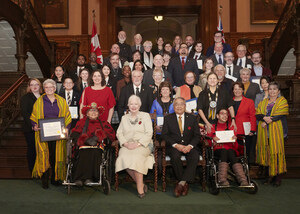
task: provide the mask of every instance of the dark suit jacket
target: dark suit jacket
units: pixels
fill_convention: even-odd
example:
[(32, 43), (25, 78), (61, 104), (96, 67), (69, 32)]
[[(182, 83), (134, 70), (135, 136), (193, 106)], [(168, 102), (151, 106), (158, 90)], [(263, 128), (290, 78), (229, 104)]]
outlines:
[[(153, 82), (153, 70), (155, 69), (149, 69), (145, 71), (144, 74), (143, 79), (143, 83), (148, 86), (152, 84)], [(170, 73), (166, 70), (163, 70), (165, 79), (165, 81), (170, 81), (168, 82), (172, 83), (172, 77)]]
[[(223, 43), (223, 54), (225, 54), (227, 52), (232, 52), (232, 49), (230, 45), (226, 43)], [(206, 56), (209, 57), (214, 54), (214, 47), (215, 43), (214, 45), (208, 47), (207, 51), (206, 52)]]
[(127, 62), (131, 61), (132, 55), (131, 46), (129, 44), (125, 43), (122, 44), (119, 42), (116, 43), (118, 44), (120, 48), (120, 52), (119, 55), (124, 58), (127, 60), (125, 61), (129, 61)]
[[(207, 57), (202, 53), (201, 54), (200, 58), (195, 59), (196, 60), (202, 60), (203, 62), (204, 64), (204, 62)], [(188, 56), (188, 58), (190, 58), (194, 59), (194, 58), (195, 54), (195, 52), (193, 49)]]
[[(93, 72), (94, 71), (90, 63), (88, 64), (86, 64), (85, 66), (89, 71), (90, 76)], [(97, 68), (95, 69), (100, 69), (103, 67), (101, 65), (97, 63)]]
[(200, 130), (198, 126), (197, 118), (193, 115), (188, 113), (185, 113), (184, 120), (184, 125), (183, 136), (181, 136), (177, 118), (176, 113), (172, 113), (164, 117), (164, 123), (162, 131), (162, 137), (166, 142), (167, 146), (171, 146), (176, 143), (179, 144), (186, 145), (190, 144), (195, 147), (196, 147), (200, 140)]
[(192, 59), (191, 59), (187, 57), (184, 67), (184, 69), (182, 69), (181, 59), (180, 57), (176, 57), (171, 59), (168, 68), (168, 72), (171, 74), (173, 83), (171, 84), (174, 86), (179, 87), (185, 84), (184, 78), (184, 74), (188, 71), (191, 71), (195, 73), (196, 75), (196, 80), (195, 82), (197, 83), (199, 79), (199, 71), (198, 69), (196, 60)]
[[(72, 119), (71, 126), (71, 128), (74, 128), (76, 124), (79, 119), (79, 103), (81, 96), (80, 92), (77, 91), (73, 89), (73, 93), (71, 98), (72, 100), (70, 106), (76, 106), (78, 110), (78, 119)], [(67, 100), (66, 96), (65, 95), (65, 89), (63, 89), (61, 93), (59, 95), (65, 99)]]
[[(214, 65), (215, 66), (219, 64), (220, 64), (217, 58), (216, 57), (215, 53), (214, 55), (210, 56), (212, 58)], [(224, 55), (223, 53), (223, 58), (222, 65), (223, 65), (225, 61), (224, 59)]]
[[(131, 46), (131, 49), (132, 53), (136, 51), (137, 49), (136, 50), (136, 45), (132, 45), (134, 46)], [(144, 48), (142, 44), (140, 44), (140, 50), (139, 50), (142, 54), (144, 52)]]
[(234, 81), (228, 78), (224, 77), (224, 80), (220, 83), (218, 84), (222, 87), (226, 90), (227, 90), (228, 94), (232, 96), (233, 94), (232, 90), (232, 86), (234, 82)]
[(23, 96), (22, 96), (20, 104), (21, 110), (21, 114), (24, 120), (23, 123), (23, 131), (26, 132), (32, 132), (32, 126), (30, 118), (31, 114), (32, 114), (33, 106), (37, 99), (34, 95), (33, 93), (28, 93)]
[(260, 92), (260, 88), (258, 84), (257, 83), (253, 83), (251, 82), (247, 91), (246, 90), (246, 94), (244, 94), (245, 97), (253, 100), (254, 101), (255, 101), (256, 95), (257, 94), (261, 93)]
[[(272, 78), (272, 71), (268, 68), (262, 66), (262, 76), (268, 76), (271, 80)], [(251, 76), (256, 76), (255, 72), (254, 71), (253, 67), (252, 66), (251, 72)]]
[[(124, 110), (125, 112), (128, 108), (128, 105), (127, 107), (129, 97), (134, 94), (134, 92), (133, 83), (130, 83), (122, 88), (121, 91), (118, 104), (118, 110), (119, 120), (121, 120), (121, 118), (124, 114)], [(149, 87), (144, 84), (142, 84), (141, 91), (139, 97), (141, 98), (142, 104), (140, 108), (140, 111), (146, 112), (150, 112), (151, 107), (153, 102), (153, 90)]]
[[(252, 69), (253, 67), (253, 63), (251, 59), (246, 58), (246, 63), (245, 68), (248, 68), (249, 64), (250, 65)], [(237, 64), (238, 60), (239, 59), (235, 59), (233, 63), (233, 64), (237, 65), (239, 64)]]
[[(237, 65), (233, 64), (233, 71), (232, 76), (238, 79), (236, 80), (239, 81), (240, 81), (240, 70), (243, 68)], [(225, 63), (224, 66), (226, 69), (227, 71), (227, 66)]]

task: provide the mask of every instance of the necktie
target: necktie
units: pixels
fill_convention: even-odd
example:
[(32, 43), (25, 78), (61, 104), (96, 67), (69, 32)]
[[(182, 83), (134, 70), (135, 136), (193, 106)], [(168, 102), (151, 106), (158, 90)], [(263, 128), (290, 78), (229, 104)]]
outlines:
[(242, 66), (242, 59), (238, 59), (240, 60), (239, 65), (241, 68)]
[(87, 84), (85, 82), (83, 88), (84, 90), (87, 86)]
[(198, 55), (195, 55), (194, 59), (196, 59), (197, 61)]
[(217, 55), (219, 56), (218, 63), (220, 64), (224, 64), (222, 63), (222, 59), (221, 55)]
[(182, 66), (182, 70), (184, 70), (185, 60), (184, 62), (184, 57), (182, 57), (182, 62), (181, 60)]
[(69, 107), (71, 104), (71, 99), (70, 92), (67, 92), (67, 103)]
[(182, 122), (182, 118), (180, 115), (178, 118), (178, 123), (181, 135), (182, 134), (183, 134)]
[(136, 49), (140, 51), (140, 46), (138, 44)]
[(228, 66), (228, 74), (231, 75), (232, 75), (231, 72), (231, 66)]
[(136, 96), (139, 96), (140, 92), (139, 93), (139, 89), (140, 88), (136, 87)]

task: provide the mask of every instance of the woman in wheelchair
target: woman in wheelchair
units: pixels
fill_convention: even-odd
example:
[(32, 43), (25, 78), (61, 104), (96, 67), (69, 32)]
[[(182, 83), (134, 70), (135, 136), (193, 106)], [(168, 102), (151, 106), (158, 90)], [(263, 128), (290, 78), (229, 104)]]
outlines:
[[(229, 183), (227, 179), (227, 173), (229, 165), (228, 163), (230, 163), (238, 181), (241, 186), (247, 186), (249, 185), (242, 166), (237, 157), (238, 142), (230, 143), (215, 143), (220, 139), (217, 137), (215, 132), (218, 131), (233, 130), (234, 128), (228, 120), (228, 111), (225, 109), (221, 109), (217, 114), (217, 119), (218, 119), (217, 123), (213, 125), (212, 131), (206, 135), (213, 138), (213, 145), (215, 157), (219, 160), (218, 167), (218, 181), (219, 185), (224, 186), (229, 186)], [(235, 136), (231, 137), (235, 140), (238, 138)], [(211, 146), (212, 141), (209, 145)]]
[(84, 184), (87, 185), (90, 183), (99, 181), (100, 171), (100, 166), (102, 159), (102, 153), (104, 150), (105, 144), (104, 139), (108, 138), (111, 142), (115, 140), (115, 133), (113, 129), (110, 124), (106, 121), (100, 121), (99, 116), (103, 113), (104, 109), (102, 106), (97, 106), (97, 104), (93, 102), (90, 106), (83, 107), (82, 112), (85, 116), (77, 122), (76, 126), (72, 129), (71, 138), (75, 143), (77, 140), (78, 153), (76, 155), (74, 164), (73, 179), (76, 185), (81, 186)]

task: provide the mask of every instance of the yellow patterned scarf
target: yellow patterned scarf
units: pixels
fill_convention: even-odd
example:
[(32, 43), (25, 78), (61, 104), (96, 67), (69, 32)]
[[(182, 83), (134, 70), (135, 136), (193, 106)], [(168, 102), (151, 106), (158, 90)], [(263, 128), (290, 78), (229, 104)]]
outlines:
[[(40, 133), (38, 130), (35, 134), (36, 158), (35, 165), (32, 174), (33, 177), (41, 177), (50, 167), (48, 146), (47, 142), (40, 142)], [(55, 180), (64, 180), (66, 175), (66, 140), (60, 140), (56, 141), (55, 168)], [(56, 94), (55, 93), (55, 98), (56, 98), (59, 110), (59, 114), (58, 117), (65, 117), (65, 128), (70, 124), (72, 119), (69, 110), (68, 106), (65, 99)], [(44, 103), (43, 98), (47, 95), (43, 94), (40, 98), (38, 98), (33, 107), (33, 110), (30, 119), (39, 125), (38, 122), (39, 119), (44, 119)]]
[[(267, 130), (267, 126), (263, 129), (261, 125), (263, 121), (259, 121), (258, 128), (257, 140), (256, 151), (256, 160), (259, 165), (269, 166), (269, 175), (272, 176), (286, 172), (286, 166), (284, 146), (284, 139), (283, 128), (281, 120), (270, 123)], [(288, 109), (289, 111), (287, 100), (282, 96), (276, 99), (276, 101), (272, 109), (270, 117), (271, 116), (288, 115)], [(269, 98), (267, 98), (260, 102), (256, 111), (256, 114), (261, 114), (266, 115), (267, 111), (268, 102)], [(269, 130), (269, 136), (267, 132), (268, 132)]]

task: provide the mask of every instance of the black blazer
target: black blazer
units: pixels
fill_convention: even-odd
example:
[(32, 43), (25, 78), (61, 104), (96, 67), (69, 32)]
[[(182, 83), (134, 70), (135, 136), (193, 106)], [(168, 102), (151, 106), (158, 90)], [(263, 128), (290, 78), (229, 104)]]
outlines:
[[(153, 77), (153, 70), (155, 69), (149, 69), (145, 71), (143, 77), (143, 83), (148, 86), (151, 84), (153, 84), (153, 80), (154, 82), (152, 75)], [(165, 81), (170, 81), (168, 82), (172, 83), (172, 77), (171, 75), (167, 70), (163, 69)]]
[[(215, 54), (211, 55), (213, 56), (209, 56), (212, 58), (214, 65), (215, 66), (219, 64), (220, 64), (218, 60), (219, 59), (217, 59)], [(223, 53), (223, 58), (222, 65), (223, 65), (225, 61), (224, 59), (224, 55)]]
[[(204, 64), (204, 62), (207, 57), (202, 53), (201, 52), (200, 58), (195, 59), (196, 60), (202, 60), (203, 62)], [(195, 51), (193, 50), (189, 53), (188, 58), (190, 58), (194, 59), (194, 58), (195, 56)]]
[(196, 75), (196, 80), (195, 82), (197, 83), (199, 79), (199, 71), (198, 69), (196, 60), (192, 59), (187, 57), (184, 67), (184, 69), (182, 69), (181, 59), (180, 57), (176, 57), (171, 59), (168, 68), (168, 72), (171, 74), (173, 82), (172, 85), (178, 87), (179, 87), (185, 84), (184, 78), (184, 74), (188, 71), (191, 71), (195, 73)]
[(185, 113), (184, 120), (184, 125), (183, 136), (181, 136), (177, 118), (176, 113), (172, 113), (164, 117), (164, 123), (162, 131), (162, 137), (166, 142), (167, 146), (171, 146), (176, 143), (179, 144), (186, 145), (190, 144), (195, 147), (197, 146), (197, 145), (200, 141), (200, 130), (198, 126), (197, 118), (193, 115), (188, 113)]
[[(80, 106), (79, 103), (81, 97), (81, 93), (73, 89), (72, 100), (70, 106), (75, 106), (77, 107), (77, 111), (78, 119), (72, 119), (71, 125), (71, 129), (75, 127), (76, 124), (79, 119), (80, 116), (79, 111)], [(65, 99), (67, 99), (65, 95), (65, 89), (63, 89), (63, 90), (59, 95)]]
[[(144, 52), (144, 48), (142, 44), (140, 44), (140, 51), (139, 49), (140, 53), (142, 53)], [(132, 53), (136, 51), (137, 49), (136, 50), (136, 45), (132, 45), (134, 46), (131, 46)]]
[[(251, 59), (246, 58), (246, 63), (245, 68), (249, 68), (247, 67), (251, 66), (250, 71), (252, 69), (254, 64), (253, 63)], [(239, 65), (237, 64), (238, 60), (238, 59), (236, 59), (232, 62), (236, 65)]]
[(33, 93), (26, 93), (21, 99), (20, 105), (21, 107), (21, 114), (24, 120), (23, 123), (23, 131), (26, 132), (32, 132), (32, 126), (30, 118), (31, 114), (32, 114), (33, 106), (37, 99), (34, 95)]
[(260, 88), (258, 84), (257, 83), (253, 83), (251, 82), (247, 91), (246, 90), (246, 94), (244, 94), (245, 97), (251, 99), (255, 102), (256, 94), (259, 94), (260, 92)]
[[(121, 120), (121, 118), (124, 114), (124, 110), (125, 112), (128, 108), (128, 105), (127, 107), (129, 97), (134, 94), (134, 92), (133, 83), (130, 83), (122, 88), (121, 91), (118, 103), (118, 110), (119, 120)], [(150, 112), (151, 107), (153, 102), (153, 90), (149, 87), (142, 83), (141, 90), (139, 97), (141, 98), (142, 104), (140, 108), (140, 111), (146, 112)]]
[[(90, 76), (93, 72), (94, 71), (90, 63), (88, 64), (85, 65), (85, 67), (89, 70), (89, 74)], [(102, 67), (103, 66), (97, 63), (97, 68), (95, 69), (101, 69)]]

